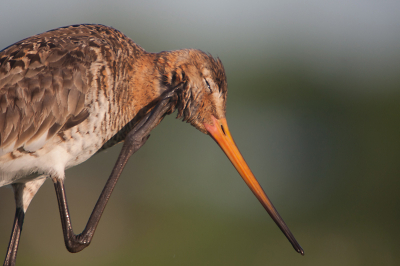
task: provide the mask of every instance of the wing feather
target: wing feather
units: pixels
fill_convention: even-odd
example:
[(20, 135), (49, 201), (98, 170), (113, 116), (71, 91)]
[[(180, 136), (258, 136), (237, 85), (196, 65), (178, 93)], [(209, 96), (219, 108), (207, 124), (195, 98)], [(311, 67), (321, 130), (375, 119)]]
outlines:
[[(15, 44), (0, 52), (0, 156), (22, 147), (25, 151), (33, 152), (42, 147), (45, 143), (59, 132), (83, 122), (90, 114), (85, 108), (85, 100), (88, 89), (87, 77), (90, 66), (90, 56), (86, 56), (85, 52), (88, 48), (84, 41), (72, 43), (67, 41), (65, 36), (61, 38), (48, 38), (46, 34), (34, 36)], [(80, 38), (85, 39), (84, 34)]]

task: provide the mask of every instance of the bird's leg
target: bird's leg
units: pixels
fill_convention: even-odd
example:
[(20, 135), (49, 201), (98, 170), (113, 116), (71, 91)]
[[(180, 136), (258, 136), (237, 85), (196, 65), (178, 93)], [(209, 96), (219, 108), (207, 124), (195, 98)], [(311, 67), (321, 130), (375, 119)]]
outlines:
[(12, 184), (16, 205), (16, 209), (13, 227), (6, 255), (3, 266), (14, 266), (16, 261), (16, 257), (22, 228), (26, 211), (32, 199), (41, 186), (45, 180), (45, 176), (41, 177), (43, 178), (38, 178), (32, 181), (25, 183), (20, 183)]
[(10, 239), (9, 245), (7, 251), (5, 260), (3, 265), (6, 266), (14, 266), (15, 264), (18, 247), (21, 232), (25, 214), (21, 207), (17, 207), (16, 210), (12, 232)]
[(122, 171), (131, 155), (137, 151), (145, 143), (149, 136), (150, 131), (162, 120), (166, 113), (171, 107), (171, 98), (174, 94), (174, 90), (165, 95), (161, 101), (155, 106), (153, 110), (146, 115), (127, 135), (120, 153), (112, 172), (93, 210), (85, 228), (81, 234), (75, 235), (72, 229), (63, 180), (53, 178), (58, 201), (65, 243), (67, 250), (73, 253), (78, 252), (82, 250), (89, 245), (91, 241), (99, 221), (106, 205)]

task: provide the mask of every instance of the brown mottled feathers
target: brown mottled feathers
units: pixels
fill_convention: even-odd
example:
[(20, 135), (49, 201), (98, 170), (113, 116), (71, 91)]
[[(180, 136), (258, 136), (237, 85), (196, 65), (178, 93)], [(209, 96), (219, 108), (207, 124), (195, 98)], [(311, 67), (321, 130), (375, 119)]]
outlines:
[(95, 64), (114, 64), (114, 66), (106, 66), (115, 70), (114, 75), (124, 68), (115, 65), (121, 51), (121, 46), (130, 46), (130, 51), (124, 51), (124, 56), (134, 57), (145, 50), (134, 44), (129, 38), (118, 31), (108, 27), (99, 25), (77, 25), (58, 29), (30, 37), (4, 49), (0, 53), (0, 155), (22, 147), (25, 151), (34, 151), (43, 146), (46, 141), (62, 131), (82, 123), (90, 114), (85, 105), (88, 90), (94, 81), (97, 73), (93, 73), (91, 67)]
[[(51, 139), (58, 135), (64, 141), (72, 138), (72, 128), (80, 134), (91, 134), (100, 139), (94, 146), (97, 150), (102, 147), (107, 148), (123, 140), (126, 134), (143, 115), (154, 107), (162, 93), (179, 85), (176, 102), (168, 114), (176, 108), (180, 117), (205, 133), (204, 122), (211, 123), (211, 114), (219, 118), (224, 117), (227, 90), (225, 72), (221, 61), (199, 50), (187, 49), (155, 54), (148, 53), (119, 31), (109, 27), (100, 25), (75, 25), (57, 29), (33, 36), (9, 46), (0, 52), (0, 156), (16, 150), (23, 152), (34, 152), (41, 148)], [(211, 95), (204, 79), (208, 79), (220, 100)]]

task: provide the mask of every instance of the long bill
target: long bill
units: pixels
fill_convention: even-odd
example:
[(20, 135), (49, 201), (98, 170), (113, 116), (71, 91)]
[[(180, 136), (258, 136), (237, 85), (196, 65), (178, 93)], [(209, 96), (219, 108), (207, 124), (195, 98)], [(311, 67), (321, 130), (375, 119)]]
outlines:
[(245, 182), (281, 230), (285, 235), (297, 252), (304, 255), (304, 251), (298, 243), (293, 235), (269, 199), (256, 179), (242, 156), (237, 147), (231, 135), (225, 118), (217, 119), (212, 115), (213, 125), (205, 124), (206, 129), (222, 149), (230, 160)]

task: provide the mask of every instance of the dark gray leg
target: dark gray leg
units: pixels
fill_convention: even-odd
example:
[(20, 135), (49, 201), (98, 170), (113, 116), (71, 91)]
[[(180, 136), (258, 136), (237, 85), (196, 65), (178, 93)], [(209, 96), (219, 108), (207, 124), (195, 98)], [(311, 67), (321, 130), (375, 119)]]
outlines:
[(17, 207), (16, 210), (12, 232), (4, 263), (4, 266), (14, 266), (15, 264), (18, 247), (21, 232), (25, 214), (21, 207)]
[(15, 215), (13, 227), (6, 255), (3, 266), (11, 266), (15, 265), (18, 247), (26, 210), (29, 206), (32, 199), (46, 179), (46, 176), (40, 176), (35, 179), (24, 183), (18, 183), (12, 184), (16, 206), (16, 210)]
[(102, 214), (118, 179), (130, 156), (138, 150), (145, 143), (149, 136), (150, 131), (162, 120), (165, 114), (171, 107), (171, 98), (174, 94), (173, 90), (165, 96), (155, 107), (152, 111), (148, 114), (128, 133), (116, 163), (108, 180), (93, 210), (85, 228), (81, 234), (75, 235), (72, 228), (63, 181), (53, 178), (59, 207), (65, 243), (67, 250), (74, 253), (81, 251), (90, 244), (95, 231)]

